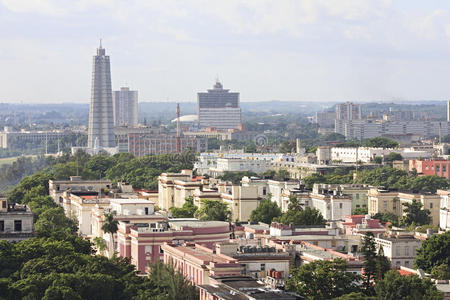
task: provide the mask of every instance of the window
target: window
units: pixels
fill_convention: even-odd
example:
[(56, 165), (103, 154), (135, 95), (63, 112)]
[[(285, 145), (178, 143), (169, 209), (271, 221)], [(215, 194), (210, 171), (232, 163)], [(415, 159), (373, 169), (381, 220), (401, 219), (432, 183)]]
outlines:
[(409, 267), (409, 261), (405, 261), (405, 266), (408, 267)]
[(265, 264), (261, 264), (261, 271), (265, 271), (265, 269), (266, 265)]
[(0, 232), (3, 232), (4, 230), (4, 221), (2, 220), (0, 220)]
[(164, 252), (161, 246), (159, 248), (159, 253), (161, 254), (165, 253)]
[(399, 256), (400, 256), (400, 247), (396, 247), (396, 255)]
[(148, 207), (145, 207), (145, 215), (148, 215), (149, 214), (149, 210)]
[(22, 220), (15, 220), (14, 223), (14, 231), (22, 231)]
[(436, 166), (435, 171), (438, 172), (440, 171), (440, 166), (438, 166), (440, 165)]
[(433, 207), (433, 203), (430, 203), (429, 206), (431, 210)]
[(339, 203), (339, 208), (342, 209), (343, 208), (343, 204), (341, 203)]
[(409, 256), (409, 248), (407, 245), (405, 248), (405, 256)]
[(356, 205), (356, 208), (360, 208), (360, 205)]
[(265, 186), (263, 189), (263, 195), (266, 195), (267, 192)]
[(445, 172), (446, 172), (446, 165), (443, 165), (442, 167), (442, 171)]
[(355, 194), (355, 199), (358, 200), (359, 200), (360, 196), (359, 194)]
[(6, 201), (2, 201), (2, 208), (6, 208)]
[(387, 201), (383, 201), (383, 207), (386, 211), (387, 207)]

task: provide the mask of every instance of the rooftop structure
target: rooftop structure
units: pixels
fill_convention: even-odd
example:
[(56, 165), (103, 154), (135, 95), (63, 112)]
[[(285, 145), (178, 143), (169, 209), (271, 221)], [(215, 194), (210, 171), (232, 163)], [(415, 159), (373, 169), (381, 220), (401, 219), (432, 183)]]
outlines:
[(113, 95), (114, 112), (114, 122), (115, 126), (138, 126), (138, 91), (130, 91), (129, 87), (121, 87), (120, 91), (114, 91), (112, 95)]
[(25, 205), (12, 204), (8, 204), (7, 198), (3, 197), (0, 197), (0, 240), (6, 240), (11, 242), (18, 241), (26, 239), (33, 237), (33, 214), (30, 208)]

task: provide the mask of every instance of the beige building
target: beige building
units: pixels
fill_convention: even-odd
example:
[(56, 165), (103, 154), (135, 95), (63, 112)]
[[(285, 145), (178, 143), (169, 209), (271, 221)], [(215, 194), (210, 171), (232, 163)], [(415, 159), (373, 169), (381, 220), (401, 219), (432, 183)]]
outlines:
[(193, 181), (193, 174), (192, 170), (182, 170), (181, 173), (162, 173), (158, 178), (158, 207), (164, 210), (168, 210), (172, 207), (181, 207), (185, 202), (185, 198), (192, 196), (196, 188), (203, 186), (202, 181)]
[(26, 239), (33, 237), (33, 214), (30, 208), (25, 205), (8, 204), (7, 199), (8, 198), (0, 197), (0, 240), (6, 240), (12, 242), (18, 241)]
[(369, 210), (369, 214), (373, 215), (377, 213), (392, 213), (401, 218), (404, 214), (404, 210), (403, 203), (412, 203), (413, 199), (415, 199), (423, 205), (422, 209), (428, 209), (430, 212), (430, 216), (432, 219), (432, 224), (439, 225), (440, 211), (440, 203), (441, 199), (440, 195), (432, 194), (425, 194), (403, 193), (400, 192), (383, 190), (375, 188), (371, 188), (368, 193)]
[(109, 180), (84, 180), (79, 176), (71, 176), (69, 180), (49, 180), (49, 194), (57, 204), (62, 205), (63, 201), (62, 196), (64, 192), (69, 190), (72, 192), (86, 191), (95, 192), (99, 195), (107, 189), (112, 189), (112, 182)]
[(245, 186), (232, 186), (230, 192), (226, 193), (221, 193), (221, 197), (222, 201), (228, 205), (232, 213), (232, 221), (248, 221), (250, 217), (251, 212), (256, 209), (261, 199), (257, 195), (257, 187)]

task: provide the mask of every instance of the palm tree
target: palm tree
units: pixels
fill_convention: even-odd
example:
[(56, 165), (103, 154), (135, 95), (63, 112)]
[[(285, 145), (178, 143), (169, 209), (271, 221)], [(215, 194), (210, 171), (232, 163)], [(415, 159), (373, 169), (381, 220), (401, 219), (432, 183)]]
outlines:
[[(108, 213), (104, 214), (105, 220), (104, 218), (104, 222), (101, 228), (102, 228), (103, 232), (108, 233), (111, 235), (111, 239), (112, 245), (113, 250), (112, 253), (115, 254), (114, 241), (114, 234), (117, 232), (118, 228), (118, 221), (114, 218), (114, 214), (111, 212), (112, 213)], [(110, 242), (110, 246), (111, 248), (111, 244)]]
[(93, 240), (96, 247), (99, 252), (99, 253), (103, 255), (103, 253), (106, 248), (106, 244), (105, 240), (101, 237), (95, 237)]

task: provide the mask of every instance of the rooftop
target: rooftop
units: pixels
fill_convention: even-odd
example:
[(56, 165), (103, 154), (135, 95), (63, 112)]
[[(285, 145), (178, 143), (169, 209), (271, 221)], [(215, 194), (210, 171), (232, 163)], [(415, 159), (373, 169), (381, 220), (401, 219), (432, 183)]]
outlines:
[(153, 204), (155, 203), (146, 199), (126, 199), (116, 198), (114, 199), (110, 199), (111, 204), (112, 203), (123, 204)]

